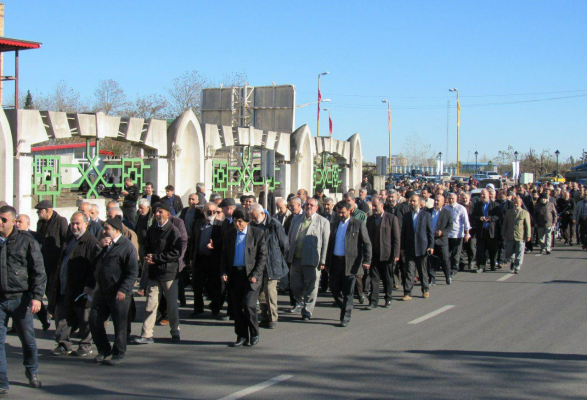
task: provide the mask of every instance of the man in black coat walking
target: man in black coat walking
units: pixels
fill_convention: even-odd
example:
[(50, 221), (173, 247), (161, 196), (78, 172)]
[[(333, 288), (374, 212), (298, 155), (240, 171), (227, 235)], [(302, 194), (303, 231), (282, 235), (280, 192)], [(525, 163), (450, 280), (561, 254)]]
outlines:
[(245, 209), (236, 209), (232, 215), (233, 221), (236, 229), (228, 230), (223, 241), (223, 248), (220, 266), (223, 280), (228, 283), (228, 290), (233, 310), (237, 340), (231, 345), (235, 347), (246, 345), (255, 346), (259, 341), (259, 326), (256, 306), (261, 288), (267, 253), (265, 237), (262, 231), (250, 225), (250, 215)]
[[(125, 357), (127, 341), (127, 322), (133, 288), (138, 275), (138, 262), (136, 249), (132, 243), (122, 234), (123, 226), (120, 218), (107, 219), (104, 225), (103, 238), (94, 249), (96, 264), (95, 274), (96, 286), (95, 290), (84, 289), (86, 296), (93, 297), (90, 314), (90, 329), (99, 354), (93, 359), (98, 363), (103, 362), (110, 365), (117, 365), (123, 362)], [(111, 315), (114, 328), (114, 346), (112, 347), (106, 334), (105, 325)]]
[(88, 229), (88, 218), (83, 212), (79, 211), (72, 214), (70, 228), (71, 233), (68, 241), (62, 249), (51, 292), (51, 299), (50, 304), (54, 305), (55, 309), (50, 311), (55, 314), (57, 324), (55, 338), (57, 345), (51, 354), (58, 356), (72, 354), (72, 342), (70, 336), (73, 329), (78, 328), (79, 346), (74, 355), (83, 357), (92, 353), (91, 333), (89, 327), (90, 302), (84, 293), (93, 290), (95, 286), (95, 280), (94, 276), (95, 266), (92, 257), (98, 241)]
[(425, 211), (420, 208), (420, 199), (418, 195), (412, 195), (409, 199), (409, 204), (411, 212), (404, 214), (404, 218), (401, 230), (401, 239), (402, 247), (401, 254), (404, 259), (405, 271), (404, 296), (401, 300), (406, 301), (412, 300), (412, 291), (414, 283), (414, 278), (417, 270), (422, 287), (422, 298), (429, 298), (429, 280), (427, 268), (427, 254), (434, 254), (434, 233), (431, 221), (431, 214)]
[(453, 220), (451, 212), (444, 208), (445, 199), (443, 195), (436, 195), (434, 198), (434, 207), (428, 211), (431, 215), (431, 222), (434, 235), (434, 257), (429, 257), (428, 262), (428, 272), (430, 285), (436, 285), (436, 268), (438, 265), (437, 259), (445, 275), (446, 282), (449, 286), (452, 281), (449, 246), (449, 234), (453, 225)]
[(480, 273), (485, 272), (487, 260), (487, 252), (489, 256), (491, 271), (496, 270), (496, 260), (498, 248), (498, 237), (501, 233), (497, 230), (497, 226), (502, 216), (500, 206), (495, 202), (490, 200), (489, 193), (486, 189), (482, 189), (480, 196), (480, 200), (474, 204), (472, 216), (473, 220), (472, 223), (475, 228), (475, 232), (477, 240), (476, 256), (477, 272)]
[(120, 192), (124, 197), (122, 207), (123, 215), (125, 219), (134, 223), (136, 218), (137, 202), (140, 195), (138, 187), (135, 185), (130, 177), (126, 177), (124, 180), (124, 184), (125, 188)]
[(334, 299), (340, 310), (340, 327), (347, 327), (350, 321), (353, 304), (353, 296), (357, 275), (363, 276), (363, 268), (369, 269), (371, 264), (372, 248), (365, 222), (351, 217), (351, 204), (343, 200), (337, 203), (336, 210), (339, 221), (331, 223), (326, 262), (326, 267), (329, 272), (329, 283)]

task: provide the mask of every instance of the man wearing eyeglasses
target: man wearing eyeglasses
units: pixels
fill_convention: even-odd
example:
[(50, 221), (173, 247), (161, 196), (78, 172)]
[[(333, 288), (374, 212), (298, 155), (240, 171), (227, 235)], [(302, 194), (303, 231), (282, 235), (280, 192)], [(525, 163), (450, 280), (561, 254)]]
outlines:
[(304, 213), (295, 217), (288, 233), (289, 241), (289, 249), (287, 261), (291, 264), (290, 287), (296, 300), (301, 306), (302, 320), (309, 320), (312, 315), (316, 301), (321, 270), (325, 268), (328, 240), (330, 233), (330, 227), (326, 219), (317, 214), (318, 208), (317, 200), (309, 197), (304, 204)]
[(222, 221), (217, 220), (216, 217), (220, 211), (215, 203), (210, 202), (205, 204), (203, 210), (204, 218), (196, 220), (194, 224), (191, 239), (191, 245), (192, 275), (193, 273), (192, 285), (194, 292), (194, 310), (190, 317), (196, 317), (204, 312), (203, 290), (205, 286), (211, 301), (209, 306), (212, 312), (212, 316), (217, 319), (226, 319), (226, 317), (220, 317), (220, 311), (223, 304), (225, 285), (221, 282), (219, 266), (222, 247)]

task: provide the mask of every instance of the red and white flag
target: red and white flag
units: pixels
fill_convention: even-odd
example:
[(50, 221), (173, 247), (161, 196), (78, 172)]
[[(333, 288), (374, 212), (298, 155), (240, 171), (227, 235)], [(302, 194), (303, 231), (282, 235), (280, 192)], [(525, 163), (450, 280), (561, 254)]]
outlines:
[(317, 119), (319, 123), (320, 117), (320, 109), (321, 97), (321, 93), (319, 87), (318, 90), (318, 102), (317, 115)]
[(333, 125), (332, 120), (329, 114), (329, 132), (331, 137), (333, 133)]

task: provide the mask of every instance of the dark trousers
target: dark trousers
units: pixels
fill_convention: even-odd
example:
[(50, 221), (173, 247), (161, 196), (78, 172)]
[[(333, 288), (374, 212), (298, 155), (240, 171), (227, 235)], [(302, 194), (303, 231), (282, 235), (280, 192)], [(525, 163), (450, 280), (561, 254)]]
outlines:
[(451, 275), (450, 256), (448, 244), (442, 243), (444, 244), (435, 244), (434, 248), (434, 252), (433, 256), (428, 256), (428, 271), (429, 279), (436, 278), (436, 270), (441, 268), (447, 278)]
[(131, 294), (130, 297), (130, 301), (129, 312), (127, 320), (127, 337), (131, 337), (132, 322), (134, 322), (136, 317), (137, 310), (136, 305), (133, 294)]
[(473, 261), (475, 261), (475, 257), (476, 243), (477, 241), (475, 236), (471, 234), (471, 237), (468, 242), (462, 242), (462, 248), (460, 257), (459, 268), (461, 271), (465, 269), (465, 263), (467, 268), (471, 268)]
[(372, 287), (372, 290), (370, 294), (369, 301), (372, 304), (377, 304), (379, 300), (380, 284), (382, 280), (383, 286), (385, 300), (392, 300), (393, 279), (393, 263), (388, 261), (379, 261), (379, 255), (374, 254), (372, 260), (371, 266), (369, 269), (369, 274)]
[(404, 295), (411, 295), (413, 288), (414, 284), (414, 280), (417, 269), (418, 274), (422, 287), (422, 293), (429, 292), (429, 281), (427, 263), (427, 255), (421, 256), (417, 256), (405, 255), (405, 267), (406, 277), (404, 287)]
[[(97, 290), (94, 294), (89, 319), (91, 333), (99, 353), (105, 355), (112, 354), (121, 358), (125, 356), (127, 341), (127, 323), (131, 299), (130, 295), (121, 301), (116, 300), (116, 293), (112, 294), (103, 294)], [(106, 334), (105, 324), (111, 315), (115, 333), (114, 345), (112, 347)]]
[(498, 247), (498, 238), (491, 238), (487, 229), (484, 229), (481, 235), (477, 239), (477, 247), (476, 251), (477, 261), (477, 267), (480, 268), (485, 269), (487, 261), (487, 254), (488, 252), (491, 267), (494, 268), (496, 264), (496, 259)]
[(406, 273), (405, 275), (404, 261), (401, 257), (400, 260), (397, 262), (393, 264), (393, 273), (394, 285), (400, 283), (401, 281), (401, 286), (403, 287), (405, 283), (405, 279)]
[(572, 219), (572, 218), (568, 218), (564, 215), (561, 219), (561, 224), (560, 224), (562, 235), (563, 240), (564, 239), (565, 243), (572, 243), (573, 238), (575, 229), (575, 225)]
[(222, 307), (224, 298), (223, 294), (225, 286), (222, 281), (219, 270), (219, 266), (214, 262), (214, 258), (210, 256), (197, 256), (194, 262), (193, 275), (193, 281), (192, 285), (194, 290), (194, 311), (199, 312), (203, 311), (204, 305), (203, 292), (205, 288), (211, 301), (209, 305), (212, 313), (218, 313)]
[(257, 310), (257, 302), (262, 285), (262, 281), (258, 281), (254, 283), (249, 282), (245, 267), (240, 268), (234, 267), (229, 280), (229, 293), (233, 308), (233, 316), (235, 324), (235, 332), (237, 336), (248, 340), (250, 334), (250, 337), (259, 336), (259, 330)]
[(137, 210), (136, 205), (134, 206), (125, 206), (121, 207), (121, 209), (123, 213), (123, 218), (129, 221), (133, 224), (135, 223)]
[(330, 288), (334, 299), (341, 311), (340, 314), (340, 320), (346, 322), (350, 321), (351, 314), (353, 306), (353, 296), (356, 279), (356, 275), (346, 275), (345, 257), (339, 257), (333, 255), (329, 275)]
[(320, 279), (320, 289), (322, 292), (326, 292), (327, 291), (329, 286), (328, 271), (325, 269), (324, 268), (321, 272)]
[(67, 304), (65, 300), (65, 296), (59, 296), (57, 301), (55, 314), (57, 325), (55, 336), (55, 341), (69, 351), (72, 351), (72, 342), (70, 336), (72, 331), (78, 329), (79, 344), (78, 345), (80, 349), (90, 350), (92, 344), (91, 339), (91, 333), (89, 327), (89, 320), (90, 308), (86, 308), (85, 306), (75, 307), (71, 304)]
[(362, 268), (362, 275), (358, 275), (356, 278), (356, 283), (355, 292), (359, 299), (369, 294), (370, 292), (370, 275), (368, 269)]
[(500, 234), (498, 238), (497, 237), (498, 243), (496, 259), (496, 263), (499, 265), (505, 265), (507, 264), (506, 255), (506, 242), (502, 237)]
[(579, 233), (580, 241), (583, 247), (587, 249), (587, 218), (583, 217), (579, 217), (578, 223), (579, 227)]
[(448, 238), (448, 244), (449, 256), (451, 273), (453, 274), (457, 272), (459, 268), (464, 238)]
[(16, 327), (17, 333), (21, 342), (23, 351), (23, 364), (30, 373), (36, 374), (38, 369), (38, 362), (37, 347), (33, 322), (33, 317), (28, 308), (30, 301), (30, 297), (24, 294), (22, 297), (14, 299), (0, 299), (0, 388), (9, 389), (9, 383), (7, 373), (7, 365), (5, 349), (5, 342), (7, 329), (6, 325), (9, 317), (12, 317), (14, 326)]
[(291, 288), (291, 264), (289, 265), (288, 280), (288, 288), (290, 301), (290, 305), (293, 307), (295, 307), (298, 303), (293, 294), (293, 292)]

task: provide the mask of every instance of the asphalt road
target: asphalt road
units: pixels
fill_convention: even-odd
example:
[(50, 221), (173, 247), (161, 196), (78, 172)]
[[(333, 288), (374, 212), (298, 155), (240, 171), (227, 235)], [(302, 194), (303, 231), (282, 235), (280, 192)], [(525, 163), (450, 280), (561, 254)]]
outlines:
[[(578, 247), (564, 248), (558, 246), (550, 256), (527, 255), (520, 274), (506, 278), (509, 269), (481, 274), (460, 272), (450, 287), (442, 283), (432, 288), (429, 300), (418, 297), (418, 287), (411, 302), (394, 301), (391, 308), (368, 311), (356, 303), (349, 328), (338, 328), (338, 309), (332, 307), (329, 295), (321, 295), (313, 320), (303, 323), (298, 315), (281, 314), (277, 330), (262, 330), (259, 346), (233, 349), (227, 346), (235, 339), (232, 323), (208, 319), (188, 319), (189, 309), (181, 310), (182, 344), (171, 344), (168, 327), (156, 327), (154, 345), (129, 346), (125, 365), (114, 367), (93, 364), (92, 359), (52, 356), (50, 352), (54, 346), (52, 330), (44, 334), (36, 320), (42, 389), (36, 390), (26, 387), (19, 340), (11, 335), (6, 342), (11, 398), (146, 399), (368, 399), (400, 398), (423, 399), (587, 399), (587, 254)], [(288, 298), (280, 296), (280, 307), (288, 309)], [(133, 323), (133, 333), (140, 332), (140, 322)], [(438, 310), (443, 311), (420, 322), (423, 317)], [(396, 291), (394, 300), (400, 298), (401, 292)], [(137, 308), (144, 308), (142, 298)]]

